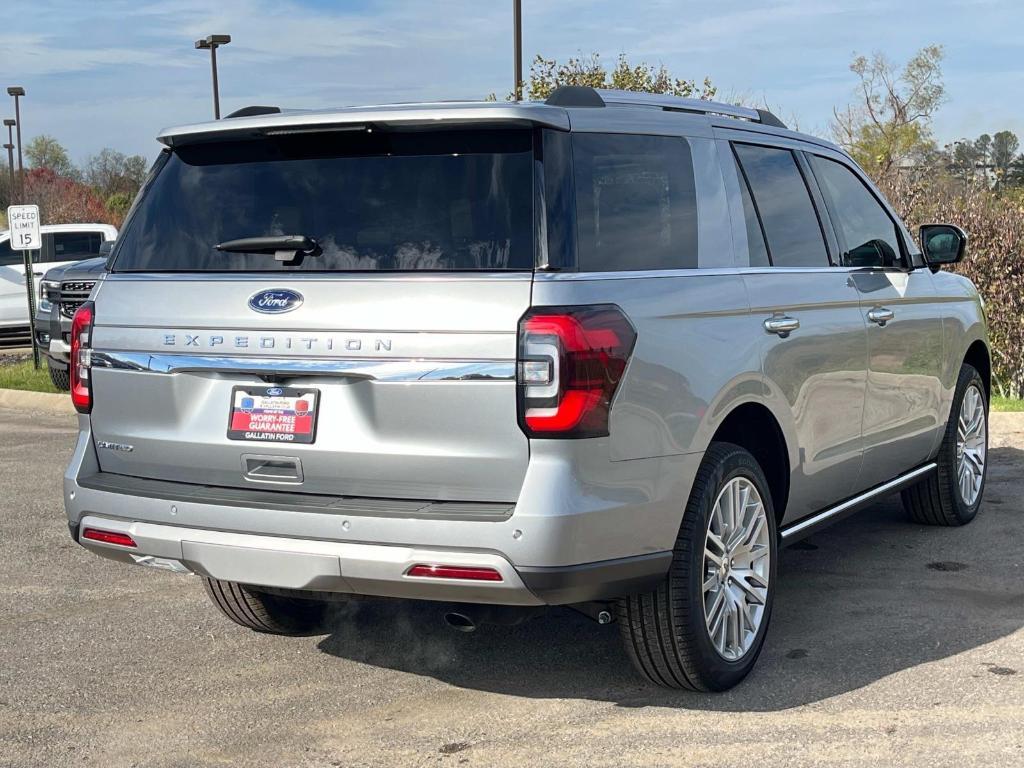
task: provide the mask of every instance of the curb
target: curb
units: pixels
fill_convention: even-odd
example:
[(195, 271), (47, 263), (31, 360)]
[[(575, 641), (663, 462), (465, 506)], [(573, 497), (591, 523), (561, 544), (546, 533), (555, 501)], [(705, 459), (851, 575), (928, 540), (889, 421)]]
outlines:
[(0, 388), (0, 409), (15, 409), (21, 411), (28, 411), (71, 415), (76, 413), (69, 394), (65, 393), (49, 393)]

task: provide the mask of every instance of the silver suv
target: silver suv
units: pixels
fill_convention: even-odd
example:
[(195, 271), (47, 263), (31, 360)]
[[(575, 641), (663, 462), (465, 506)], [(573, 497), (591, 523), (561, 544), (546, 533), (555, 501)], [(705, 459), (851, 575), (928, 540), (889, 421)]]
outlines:
[(983, 305), (970, 281), (939, 268), (963, 257), (967, 238), (954, 225), (925, 226), (920, 250), (888, 204), (844, 151), (820, 139), (790, 131), (768, 112), (703, 101), (572, 87), (559, 89), (546, 103), (453, 103), (370, 107), (314, 112), (251, 108), (221, 121), (166, 130), (164, 151), (114, 248), (111, 267), (72, 323), (72, 391), (82, 430), (63, 486), (72, 536), (89, 550), (111, 559), (198, 575), (216, 606), (238, 624), (263, 632), (308, 633), (321, 626), (334, 600), (373, 596), (439, 601), (450, 623), (467, 630), (482, 621), (515, 621), (549, 605), (571, 605), (603, 622), (618, 620), (627, 651), (640, 673), (661, 686), (725, 690), (748, 674), (763, 644), (776, 591), (779, 548), (896, 490), (916, 521), (945, 525), (967, 524), (978, 512), (985, 483), (990, 362)]

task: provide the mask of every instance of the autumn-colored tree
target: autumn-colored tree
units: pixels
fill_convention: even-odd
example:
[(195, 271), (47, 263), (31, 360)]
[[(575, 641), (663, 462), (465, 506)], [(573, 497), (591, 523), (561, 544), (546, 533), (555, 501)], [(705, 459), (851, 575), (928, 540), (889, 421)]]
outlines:
[(26, 172), (26, 198), (39, 206), (41, 219), (44, 224), (56, 224), (93, 222), (120, 224), (120, 219), (110, 213), (94, 189), (83, 183), (59, 175), (49, 168), (34, 168)]
[(106, 148), (86, 161), (83, 175), (84, 181), (96, 189), (99, 195), (105, 199), (119, 193), (133, 198), (143, 183), (147, 172), (147, 160), (141, 155), (128, 156), (114, 149)]

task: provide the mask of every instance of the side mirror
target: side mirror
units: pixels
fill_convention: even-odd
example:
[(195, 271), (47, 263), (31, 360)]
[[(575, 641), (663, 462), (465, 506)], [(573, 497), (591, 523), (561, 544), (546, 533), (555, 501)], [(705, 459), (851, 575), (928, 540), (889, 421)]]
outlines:
[(959, 227), (949, 224), (929, 224), (920, 227), (920, 241), (925, 261), (929, 267), (936, 269), (942, 265), (958, 263), (964, 258), (968, 239), (966, 233)]

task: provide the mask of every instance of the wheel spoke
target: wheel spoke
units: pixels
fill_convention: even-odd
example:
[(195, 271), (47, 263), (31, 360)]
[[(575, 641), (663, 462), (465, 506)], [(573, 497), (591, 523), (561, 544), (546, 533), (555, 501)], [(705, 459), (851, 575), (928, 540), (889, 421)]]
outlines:
[(745, 595), (748, 601), (761, 606), (764, 602), (763, 596), (756, 591), (748, 582), (746, 577), (749, 573), (745, 571), (735, 572), (733, 582)]

